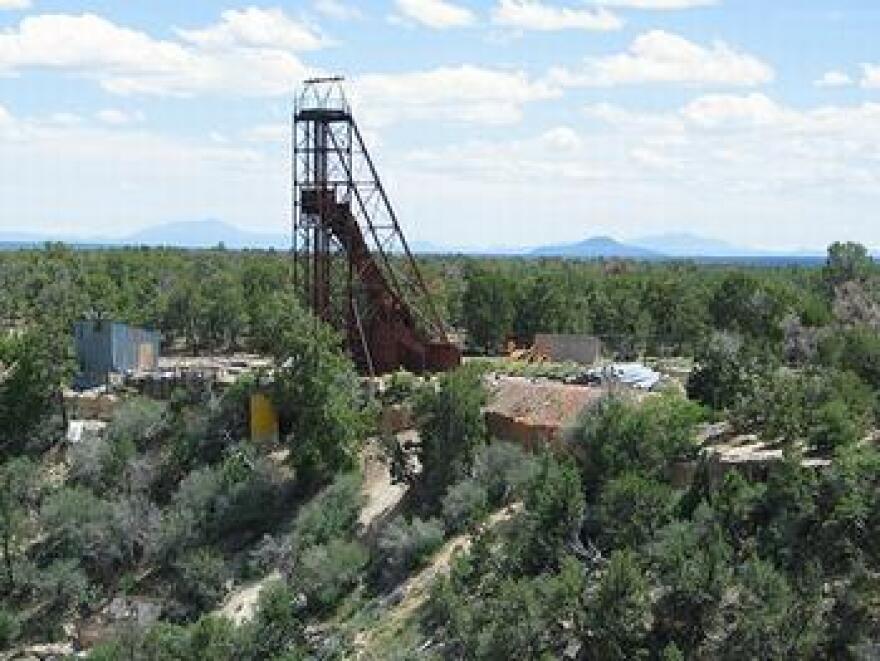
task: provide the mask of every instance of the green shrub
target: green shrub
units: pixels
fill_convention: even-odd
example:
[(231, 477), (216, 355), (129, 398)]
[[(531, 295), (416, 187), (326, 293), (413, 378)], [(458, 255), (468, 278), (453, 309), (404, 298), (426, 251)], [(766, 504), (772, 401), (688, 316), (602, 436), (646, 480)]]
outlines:
[(258, 607), (253, 620), (243, 630), (243, 646), (246, 651), (241, 658), (255, 661), (271, 658), (276, 658), (286, 652), (297, 652), (304, 641), (304, 627), (300, 613), (300, 601), (292, 588), (280, 581), (269, 584), (261, 591), (258, 602)]
[(99, 498), (90, 491), (81, 487), (61, 489), (45, 500), (41, 512), (41, 523), (49, 534), (49, 545), (53, 550), (53, 557), (59, 556), (82, 559), (84, 566), (94, 573), (107, 577), (126, 560), (128, 542), (120, 532), (111, 502)]
[(20, 627), (17, 617), (10, 611), (0, 607), (0, 650), (9, 648), (19, 635)]
[(599, 524), (598, 528), (607, 548), (622, 548), (627, 547), (635, 549), (652, 538), (655, 532), (671, 519), (676, 502), (672, 488), (665, 484), (636, 473), (627, 473), (607, 483), (601, 494), (599, 505)]
[(316, 612), (324, 611), (334, 606), (357, 582), (369, 559), (368, 551), (359, 542), (334, 539), (325, 544), (311, 546), (300, 555), (293, 574), (292, 585), (305, 595), (309, 610)]
[(283, 484), (274, 467), (266, 460), (253, 459), (240, 453), (228, 456), (221, 467), (206, 467), (194, 471), (182, 480), (163, 519), (158, 554), (161, 561), (168, 563), (181, 552), (204, 543), (226, 540), (235, 535), (250, 538), (266, 531), (279, 513), (284, 493)]
[(410, 400), (417, 391), (419, 386), (418, 379), (411, 373), (401, 369), (392, 374), (382, 396), (383, 401), (389, 404), (400, 404)]
[(695, 428), (704, 415), (701, 407), (678, 396), (660, 395), (639, 403), (632, 403), (615, 396), (603, 400), (597, 409), (587, 413), (574, 435), (575, 444), (584, 459), (584, 476), (587, 489), (593, 493), (605, 482), (625, 472), (640, 471), (658, 478), (663, 477), (670, 462), (692, 456), (696, 453)]
[(525, 509), (523, 525), (515, 528), (523, 566), (536, 573), (558, 566), (567, 553), (570, 544), (577, 536), (583, 523), (585, 501), (580, 475), (571, 460), (559, 460), (549, 454), (545, 454), (541, 461), (540, 470), (533, 476), (524, 499)]
[(99, 493), (117, 487), (122, 479), (127, 464), (137, 453), (134, 441), (126, 437), (113, 439), (98, 437), (92, 437), (84, 440), (72, 446), (67, 454), (70, 465), (70, 477), (74, 482), (82, 484)]
[(417, 448), (419, 463), (422, 468), (421, 472), (409, 475), (408, 480), (415, 484), (420, 500), (429, 511), (434, 511), (447, 488), (456, 482), (470, 475), (476, 454), (486, 440), (486, 428), (481, 408), (486, 397), (480, 372), (476, 368), (465, 366), (440, 377), (437, 389), (427, 387), (421, 391), (416, 403), (416, 416), (419, 422), (420, 443)]
[(295, 550), (302, 550), (315, 545), (325, 544), (333, 539), (350, 537), (355, 531), (360, 510), (365, 499), (361, 491), (362, 479), (358, 473), (348, 473), (337, 477), (335, 481), (302, 507), (297, 516), (293, 536), (293, 546)]
[(202, 612), (214, 607), (222, 600), (225, 592), (225, 583), (229, 575), (223, 556), (210, 548), (201, 548), (188, 553), (174, 564), (177, 571), (177, 579), (174, 584), (178, 598), (185, 604), (198, 612)]
[(442, 512), (447, 531), (453, 533), (472, 528), (484, 518), (488, 511), (488, 496), (486, 488), (476, 480), (466, 479), (451, 486), (442, 501)]
[(143, 448), (162, 433), (165, 429), (167, 408), (165, 404), (145, 397), (138, 397), (127, 400), (115, 410), (107, 432), (108, 439), (112, 441), (127, 441), (134, 442), (138, 447)]
[(494, 441), (478, 450), (474, 464), (474, 479), (485, 486), (490, 507), (495, 508), (522, 497), (530, 481), (538, 469), (538, 462), (535, 456), (526, 451), (519, 445), (503, 441)]
[(39, 593), (41, 598), (60, 610), (88, 605), (94, 596), (94, 592), (85, 573), (77, 560), (69, 559), (55, 561), (37, 575)]
[(442, 525), (437, 519), (423, 520), (415, 516), (409, 523), (402, 517), (396, 517), (381, 534), (378, 541), (378, 549), (385, 578), (392, 581), (398, 579), (422, 563), (442, 544), (444, 537), (444, 530)]
[(823, 453), (831, 453), (838, 448), (851, 445), (858, 441), (864, 430), (860, 428), (855, 416), (843, 401), (835, 400), (826, 403), (815, 412), (811, 426), (808, 432), (808, 441), (810, 446)]

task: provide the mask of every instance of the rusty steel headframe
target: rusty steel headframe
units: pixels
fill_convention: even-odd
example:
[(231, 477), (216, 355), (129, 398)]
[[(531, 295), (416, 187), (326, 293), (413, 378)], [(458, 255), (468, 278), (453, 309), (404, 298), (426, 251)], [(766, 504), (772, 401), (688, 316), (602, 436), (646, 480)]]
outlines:
[(351, 353), (361, 369), (369, 373), (384, 373), (402, 367), (415, 371), (447, 370), (460, 362), (460, 350), (449, 341), (445, 325), (437, 311), (404, 236), (344, 93), (342, 77), (307, 79), (296, 98), (292, 124), (292, 141), (294, 281), (312, 313), (344, 334)]

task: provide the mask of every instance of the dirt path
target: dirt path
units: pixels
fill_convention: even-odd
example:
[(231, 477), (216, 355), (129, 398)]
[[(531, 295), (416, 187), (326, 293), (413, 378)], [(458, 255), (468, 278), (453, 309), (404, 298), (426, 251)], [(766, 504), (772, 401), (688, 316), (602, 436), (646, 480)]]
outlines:
[(369, 537), (387, 516), (391, 514), (406, 493), (407, 486), (403, 484), (393, 484), (389, 466), (378, 442), (374, 440), (367, 443), (362, 454), (362, 468), (363, 480), (362, 493), (366, 500), (359, 517), (359, 524), (364, 535)]
[[(385, 516), (392, 512), (406, 492), (406, 486), (392, 484), (390, 472), (381, 449), (376, 442), (367, 442), (362, 457), (363, 484), (362, 488), (365, 504), (359, 516), (359, 524), (363, 534), (367, 536), (372, 534)], [(270, 583), (281, 578), (280, 572), (275, 571), (265, 577), (239, 586), (227, 596), (223, 603), (214, 613), (229, 619), (237, 624), (241, 624), (252, 619), (262, 590)]]
[(212, 614), (225, 617), (237, 624), (240, 625), (252, 619), (256, 610), (260, 594), (265, 587), (272, 582), (281, 579), (281, 574), (277, 571), (273, 571), (268, 575), (258, 580), (243, 585), (228, 595), (222, 606)]
[[(424, 568), (411, 576), (394, 592), (387, 609), (383, 614), (381, 622), (369, 629), (360, 631), (355, 636), (354, 643), (358, 659), (380, 659), (374, 650), (379, 640), (391, 636), (405, 626), (405, 624), (426, 601), (433, 583), (437, 577), (448, 572), (454, 553), (468, 550), (472, 542), (472, 535), (465, 533), (449, 539), (434, 555)], [(520, 502), (492, 514), (484, 523), (484, 527), (488, 529), (510, 519), (523, 508)]]

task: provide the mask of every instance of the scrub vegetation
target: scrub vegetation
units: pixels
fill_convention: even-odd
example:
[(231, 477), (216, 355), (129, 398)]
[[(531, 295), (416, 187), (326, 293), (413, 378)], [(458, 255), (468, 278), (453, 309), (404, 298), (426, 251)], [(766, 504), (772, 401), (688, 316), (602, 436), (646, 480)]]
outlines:
[[(338, 336), (309, 317), (292, 294), (288, 256), (268, 252), (133, 250), (86, 251), (51, 245), (42, 250), (0, 253), (0, 632), (0, 650), (77, 639), (93, 659), (518, 658), (622, 659), (873, 658), (880, 644), (880, 455), (874, 441), (880, 384), (880, 271), (858, 244), (834, 244), (824, 268), (432, 257), (421, 266), (452, 324), (467, 331), (471, 353), (495, 354), (511, 339), (528, 345), (536, 332), (593, 332), (618, 356), (677, 356), (695, 362), (685, 390), (634, 398), (610, 395), (583, 417), (562, 448), (529, 450), (488, 435), (481, 411), (487, 396), (479, 363), (425, 381), (402, 375), (392, 377), (386, 400), (412, 409), (420, 441), (412, 445), (385, 438), (387, 472), (405, 494), (385, 518), (362, 522), (367, 497), (365, 440), (381, 436), (376, 402), (367, 396)], [(60, 393), (73, 373), (70, 325), (81, 317), (102, 317), (161, 329), (166, 350), (196, 353), (244, 350), (270, 355), (278, 366), (266, 384), (281, 416), (280, 440), (274, 448), (249, 443), (243, 406), (262, 375), (245, 378), (222, 392), (178, 392), (165, 402), (132, 395), (117, 407), (104, 435), (65, 445)], [(758, 471), (713, 472), (699, 431), (719, 421), (781, 449), (783, 458)], [(247, 585), (260, 587), (253, 611), (233, 622), (222, 606)], [(108, 609), (121, 600), (133, 614), (107, 624)], [(136, 603), (154, 605), (154, 617), (138, 617)], [(686, 483), (673, 478), (683, 464), (693, 468)]]

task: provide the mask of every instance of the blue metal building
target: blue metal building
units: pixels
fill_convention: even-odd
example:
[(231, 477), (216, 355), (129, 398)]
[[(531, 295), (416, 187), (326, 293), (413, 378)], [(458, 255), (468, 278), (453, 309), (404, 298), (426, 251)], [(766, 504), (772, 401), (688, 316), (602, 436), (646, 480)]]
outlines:
[(76, 353), (79, 373), (77, 383), (85, 388), (105, 383), (110, 373), (123, 373), (133, 371), (148, 371), (157, 370), (161, 336), (159, 332), (132, 327), (125, 324), (102, 320), (85, 320), (76, 322), (74, 326), (74, 334)]

